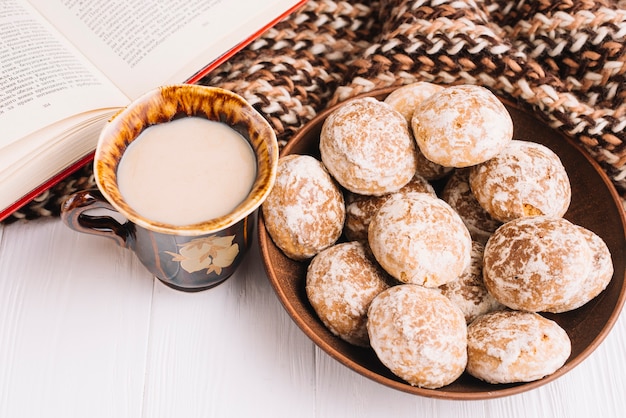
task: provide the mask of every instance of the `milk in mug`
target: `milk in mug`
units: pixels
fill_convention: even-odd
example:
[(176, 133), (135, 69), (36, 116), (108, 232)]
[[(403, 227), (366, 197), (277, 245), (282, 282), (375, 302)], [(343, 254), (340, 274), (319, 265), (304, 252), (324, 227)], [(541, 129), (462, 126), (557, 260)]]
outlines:
[(117, 170), (117, 183), (124, 200), (139, 214), (154, 221), (175, 225), (188, 225), (202, 222), (228, 214), (247, 197), (255, 180), (257, 168), (255, 155), (248, 141), (237, 132), (225, 124), (198, 117), (186, 117), (148, 127), (128, 146), (122, 157)]

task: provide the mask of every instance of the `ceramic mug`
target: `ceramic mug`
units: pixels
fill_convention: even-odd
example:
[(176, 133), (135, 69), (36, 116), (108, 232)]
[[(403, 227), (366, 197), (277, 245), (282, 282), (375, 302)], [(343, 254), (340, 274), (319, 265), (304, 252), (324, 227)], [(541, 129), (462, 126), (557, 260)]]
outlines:
[[(227, 90), (199, 85), (184, 84), (160, 87), (145, 94), (113, 117), (103, 128), (98, 141), (93, 163), (95, 179), (98, 189), (80, 191), (71, 195), (61, 206), (61, 218), (65, 224), (76, 231), (111, 238), (120, 246), (131, 249), (146, 268), (160, 280), (171, 287), (182, 290), (195, 291), (207, 289), (223, 282), (235, 271), (250, 246), (253, 233), (254, 213), (266, 198), (275, 181), (279, 149), (274, 131), (266, 120), (243, 98)], [(224, 123), (237, 132), (251, 145), (256, 161), (256, 176), (250, 192), (245, 199), (228, 214), (194, 224), (176, 225), (151, 220), (137, 212), (122, 196), (118, 183), (118, 166), (128, 146), (148, 127), (188, 116), (194, 116)], [(121, 217), (114, 213), (103, 213), (92, 209), (104, 209), (117, 212)]]

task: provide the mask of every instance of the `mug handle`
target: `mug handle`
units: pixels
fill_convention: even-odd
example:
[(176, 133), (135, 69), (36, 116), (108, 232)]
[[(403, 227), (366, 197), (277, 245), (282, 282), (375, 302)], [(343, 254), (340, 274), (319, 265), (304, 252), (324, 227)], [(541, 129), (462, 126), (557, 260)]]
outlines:
[(111, 216), (95, 215), (90, 215), (84, 212), (95, 209), (105, 209), (110, 211), (117, 212), (109, 202), (104, 197), (98, 189), (91, 189), (74, 193), (68, 197), (62, 205), (61, 210), (61, 219), (69, 228), (79, 232), (100, 236), (112, 239), (119, 245), (125, 248), (130, 248), (134, 235), (134, 225), (128, 221), (122, 224)]

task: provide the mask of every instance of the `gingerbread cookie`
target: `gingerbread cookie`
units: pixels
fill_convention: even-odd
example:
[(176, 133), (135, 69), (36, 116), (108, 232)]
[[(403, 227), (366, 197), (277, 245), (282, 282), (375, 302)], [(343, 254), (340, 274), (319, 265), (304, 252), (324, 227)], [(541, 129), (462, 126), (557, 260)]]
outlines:
[(574, 224), (564, 219), (542, 216), (534, 216), (515, 219), (501, 226), (490, 238), (485, 247), (483, 271), (485, 285), (491, 294), (501, 303), (513, 309), (538, 312), (543, 311), (560, 312), (578, 298), (580, 292), (592, 269), (593, 254), (585, 238)]
[(321, 130), (319, 147), (322, 161), (334, 178), (344, 187), (354, 193), (365, 195), (382, 195), (397, 191), (412, 179), (416, 170), (415, 142), (411, 136), (404, 117), (388, 105), (371, 97), (354, 99), (342, 105), (330, 114), (324, 122)]
[(419, 148), (426, 158), (445, 167), (468, 167), (488, 160), (496, 155), (512, 140), (513, 130), (512, 119), (505, 106), (489, 89), (476, 85), (458, 85), (445, 88), (433, 94), (415, 109), (411, 122), (412, 131)]
[(331, 332), (349, 343), (365, 347), (370, 345), (366, 327), (367, 311), (373, 298), (389, 287), (387, 275), (373, 259), (361, 242), (347, 242), (334, 245), (318, 253), (312, 260), (307, 270), (306, 279), (306, 293), (309, 301), (320, 319)]
[[(344, 232), (348, 240), (356, 240), (367, 241), (368, 228), (372, 217), (378, 210), (393, 194), (388, 194), (381, 196), (358, 195), (353, 193), (346, 193), (346, 219), (344, 227)], [(422, 177), (416, 175), (410, 182), (395, 193), (404, 194), (414, 192), (418, 192), (427, 193), (436, 196), (435, 191), (432, 185)]]
[(497, 311), (480, 316), (468, 326), (468, 355), (467, 372), (473, 376), (490, 383), (505, 383), (528, 382), (540, 379), (557, 371), (567, 360), (571, 351), (571, 342), (566, 332), (555, 322), (532, 312), (512, 311)]
[(268, 233), (276, 245), (289, 257), (295, 260), (304, 260), (312, 257), (322, 250), (334, 244), (341, 235), (345, 218), (345, 204), (343, 195), (321, 162), (311, 156), (292, 154), (279, 159), (275, 184), (262, 206), (262, 212)]
[(510, 143), (495, 157), (484, 163), (471, 168), (469, 181), (472, 192), (482, 207), (494, 218), (503, 222), (525, 216), (543, 215), (560, 217), (566, 213), (571, 201), (571, 188), (568, 175), (558, 156), (546, 146), (528, 141), (515, 140)]
[(368, 239), (371, 250), (377, 260), (386, 271), (401, 282), (423, 285), (429, 287), (437, 287), (455, 279), (461, 275), (470, 263), (471, 251), (471, 236), (459, 216), (445, 201), (424, 193), (410, 193), (405, 195), (395, 194), (383, 204), (371, 220), (368, 232)]
[(395, 374), (414, 386), (429, 388), (438, 388), (452, 383), (463, 373), (467, 362), (467, 329), (463, 315), (460, 310), (445, 297), (435, 290), (416, 285), (406, 284), (392, 287), (378, 295), (372, 302), (369, 309), (367, 326), (371, 345), (381, 362)]

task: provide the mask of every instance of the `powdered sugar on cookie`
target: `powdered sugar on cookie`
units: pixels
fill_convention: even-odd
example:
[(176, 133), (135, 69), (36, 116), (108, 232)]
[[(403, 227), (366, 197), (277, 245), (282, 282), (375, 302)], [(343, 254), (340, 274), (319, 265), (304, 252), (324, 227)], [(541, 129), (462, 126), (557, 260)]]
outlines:
[(492, 383), (509, 383), (533, 381), (553, 373), (564, 364), (571, 352), (571, 343), (567, 334), (558, 324), (535, 313), (518, 311), (499, 311), (481, 316), (468, 326), (468, 360), (467, 369), (468, 373), (482, 380)]
[(345, 205), (343, 196), (322, 164), (315, 158), (305, 155), (290, 155), (279, 159), (275, 184), (262, 207), (266, 228), (276, 245), (289, 257), (298, 260), (308, 259), (336, 242), (341, 234), (345, 217)]
[(412, 385), (427, 388), (438, 388), (451, 383), (463, 373), (467, 360), (467, 330), (463, 315), (459, 309), (437, 291), (416, 285), (405, 284), (392, 287), (378, 295), (372, 302), (369, 309), (367, 326), (371, 345), (378, 357), (392, 372)]
[(381, 195), (397, 191), (414, 177), (417, 165), (415, 151), (415, 142), (409, 133), (407, 124), (403, 116), (388, 105), (373, 98), (353, 99), (334, 111), (324, 122), (320, 136), (320, 151), (322, 161), (334, 178), (345, 188), (355, 193), (366, 195)]
[(544, 215), (561, 217), (566, 213), (571, 201), (571, 187), (568, 176), (558, 156), (548, 148), (540, 144), (527, 141), (515, 140), (509, 144), (495, 157), (484, 163), (471, 168), (469, 181), (471, 189), (481, 206), (494, 218), (504, 222), (523, 216)]
[(513, 126), (511, 117), (504, 106), (493, 93), (484, 87), (473, 85), (460, 85), (445, 88), (433, 94), (418, 106), (413, 115), (411, 123), (413, 133), (421, 152), (430, 160), (445, 167), (466, 167), (481, 163), (497, 155), (504, 146), (512, 140)]
[(420, 284), (429, 287), (437, 287), (457, 278), (469, 266), (471, 250), (471, 237), (459, 215), (446, 203), (442, 200), (424, 193), (411, 193), (406, 195), (395, 195), (382, 205), (371, 221), (368, 235), (370, 247), (377, 260), (387, 272), (400, 281), (406, 283)]

